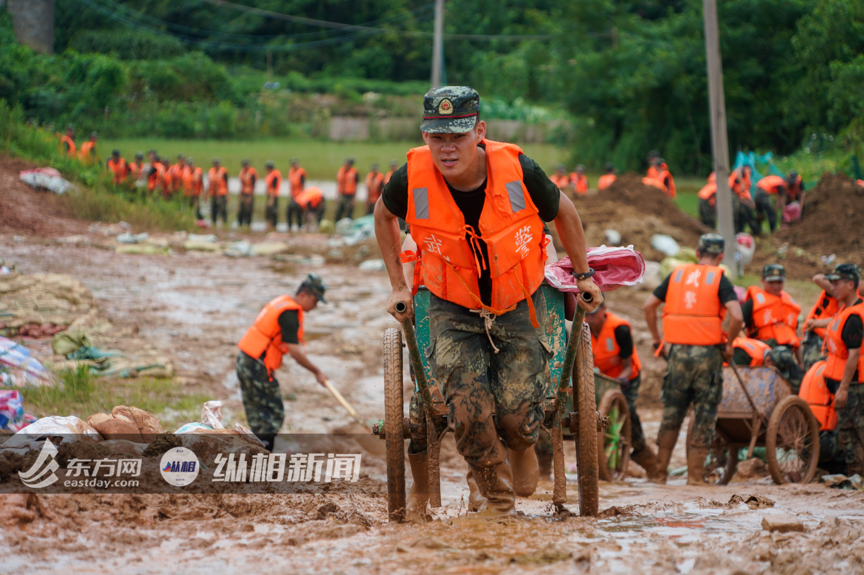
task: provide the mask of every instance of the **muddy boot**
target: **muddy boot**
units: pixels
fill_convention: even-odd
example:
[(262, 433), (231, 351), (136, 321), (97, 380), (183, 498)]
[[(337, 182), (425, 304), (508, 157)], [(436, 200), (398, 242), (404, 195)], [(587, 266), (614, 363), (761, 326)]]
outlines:
[(473, 470), (469, 469), (466, 478), (469, 488), (469, 496), (468, 507), (470, 512), (477, 512), (487, 501), (480, 491)]
[(677, 433), (667, 431), (658, 438), (658, 454), (656, 460), (656, 464), (655, 473), (648, 480), (653, 483), (665, 484), (668, 477), (668, 469), (674, 447), (677, 440)]
[(408, 458), (414, 482), (407, 499), (406, 506), (406, 520), (414, 522), (424, 522), (430, 519), (427, 513), (427, 507), (430, 496), (430, 492), (428, 478), (428, 466), (427, 451), (426, 450), (415, 454), (408, 453)]
[(646, 472), (646, 476), (649, 480), (656, 475), (657, 457), (649, 447), (645, 446), (642, 450), (632, 452), (631, 456), (631, 460), (643, 468)]
[(703, 478), (703, 472), (705, 463), (708, 453), (708, 449), (704, 447), (695, 448), (691, 447), (687, 455), (688, 463), (688, 472), (687, 485), (698, 485), (703, 486), (707, 485)]
[(509, 464), (505, 462), (495, 466), (482, 468), (474, 467), (472, 470), (480, 490), (486, 500), (480, 507), (476, 515), (488, 519), (515, 515), (515, 493), (512, 487), (512, 472)]
[(521, 497), (529, 497), (535, 493), (539, 477), (538, 459), (533, 446), (521, 451), (509, 450), (509, 457), (512, 470), (513, 480), (513, 489), (516, 494)]

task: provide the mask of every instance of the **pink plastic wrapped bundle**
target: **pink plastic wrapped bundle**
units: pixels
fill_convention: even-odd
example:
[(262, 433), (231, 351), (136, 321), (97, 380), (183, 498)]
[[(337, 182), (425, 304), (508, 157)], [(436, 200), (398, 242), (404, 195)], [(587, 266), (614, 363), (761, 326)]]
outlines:
[(801, 216), (801, 208), (799, 202), (793, 202), (787, 205), (786, 205), (782, 213), (783, 222), (787, 224), (800, 220)]
[[(611, 291), (622, 286), (630, 286), (642, 283), (645, 270), (644, 257), (631, 246), (625, 247), (610, 247), (602, 246), (588, 249), (587, 254), (589, 267), (595, 270), (594, 281), (602, 291)], [(545, 275), (548, 282), (560, 291), (565, 292), (580, 292), (572, 275), (573, 269), (568, 256), (555, 263), (545, 267)]]

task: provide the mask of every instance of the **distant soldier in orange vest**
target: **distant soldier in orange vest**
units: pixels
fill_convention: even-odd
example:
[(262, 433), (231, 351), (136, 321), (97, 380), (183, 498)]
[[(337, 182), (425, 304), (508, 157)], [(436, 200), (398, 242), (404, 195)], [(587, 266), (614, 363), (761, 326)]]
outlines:
[(299, 287), (295, 296), (283, 295), (273, 300), (264, 307), (238, 344), (239, 352), (236, 363), (236, 370), (240, 383), (242, 398), (248, 422), (252, 431), (265, 445), (268, 450), (273, 450), (275, 439), (283, 424), (285, 413), (279, 384), (274, 372), (282, 365), (283, 356), (288, 354), (301, 366), (311, 372), (320, 384), (324, 385), (327, 379), (323, 372), (309, 360), (305, 353), (304, 330), (304, 315), (317, 307), (318, 303), (327, 303), (324, 297), (326, 289), (324, 282), (315, 274), (309, 274)]
[(386, 185), (390, 180), (394, 172), (398, 169), (399, 165), (396, 160), (391, 160), (389, 165), (390, 167), (389, 171), (385, 174), (384, 179), (384, 185)]
[(83, 143), (80, 148), (79, 155), (79, 160), (86, 165), (92, 165), (98, 161), (97, 155), (96, 144), (99, 135), (95, 131), (90, 134), (89, 140)]
[(258, 176), (257, 172), (250, 164), (248, 158), (241, 161), (241, 170), (239, 176), (241, 187), (239, 199), (237, 221), (238, 226), (251, 226), (253, 212), (254, 210), (254, 191)]
[[(425, 95), (423, 121), (420, 127), (426, 145), (408, 151), (408, 163), (394, 173), (375, 209), (376, 236), (386, 265), (393, 292), (387, 309), (399, 322), (414, 315), (412, 292), (422, 283), (432, 293), (428, 316), (434, 347), (429, 351), (432, 370), (450, 409), (450, 421), (459, 451), (469, 465), (469, 509), (489, 518), (515, 514), (515, 495), (529, 496), (535, 490), (539, 474), (535, 445), (544, 415), (541, 407), (548, 384), (549, 355), (544, 333), (545, 301), (538, 289), (544, 280), (547, 241), (543, 222), (554, 221), (564, 247), (573, 262), (578, 289), (593, 296), (595, 304), (581, 304), (591, 310), (603, 300), (588, 265), (582, 223), (572, 202), (553, 184), (539, 166), (515, 145), (487, 140), (485, 122), (479, 120), (480, 96), (470, 87), (450, 86), (432, 89)], [(409, 518), (424, 518), (429, 497), (427, 447), (424, 434), (413, 434), (408, 458), (415, 482), (406, 505)], [(418, 250), (401, 253), (399, 217), (408, 223)], [(416, 263), (413, 287), (406, 282), (402, 260)], [(405, 313), (395, 311), (397, 303), (406, 305)]]
[(764, 177), (757, 182), (754, 201), (756, 208), (756, 217), (760, 223), (766, 219), (768, 220), (770, 232), (774, 232), (777, 227), (777, 214), (780, 197), (785, 197), (786, 191), (786, 183), (784, 179), (779, 176), (771, 175)]
[(195, 165), (194, 159), (190, 157), (186, 161), (187, 165), (183, 175), (183, 186), (184, 194), (190, 206), (194, 208), (197, 222), (199, 226), (204, 226), (203, 216), (200, 210), (200, 198), (203, 191), (203, 169)]
[[(208, 172), (207, 176), (208, 182), (208, 191), (211, 201), (211, 219), (213, 224), (218, 227), (227, 222), (228, 173), (226, 169), (221, 164), (220, 158), (214, 157), (212, 161), (212, 167)], [(222, 222), (217, 222), (221, 216)]]
[(822, 357), (822, 350), (827, 329), (826, 327), (816, 327), (816, 321), (831, 318), (839, 312), (839, 304), (833, 294), (833, 287), (823, 274), (817, 274), (811, 279), (817, 286), (821, 287), (822, 291), (808, 314), (803, 328), (804, 336), (801, 347), (802, 352), (803, 368), (807, 370)]
[(372, 164), (365, 182), (367, 190), (366, 209), (367, 216), (374, 212), (375, 204), (380, 196), (384, 185), (384, 175), (378, 171), (378, 164)]
[(183, 189), (183, 172), (187, 165), (186, 157), (182, 154), (177, 155), (177, 163), (169, 167), (166, 173), (166, 181), (168, 184), (169, 195), (179, 192)]
[(587, 176), (585, 174), (585, 168), (582, 164), (576, 166), (575, 171), (570, 174), (570, 180), (576, 192), (581, 195), (587, 194), (589, 187)]
[(301, 210), (302, 217), (306, 223), (307, 229), (311, 231), (320, 224), (323, 218), (326, 207), (326, 202), (323, 196), (323, 192), (316, 186), (309, 186), (302, 191), (296, 199), (297, 204)]
[(288, 172), (288, 176), (290, 188), (290, 197), (287, 210), (287, 222), (289, 229), (294, 230), (295, 221), (298, 229), (304, 225), (303, 210), (297, 200), (304, 190), (307, 174), (305, 170), (299, 166), (299, 161), (295, 158), (290, 159), (290, 167)]
[(571, 177), (567, 174), (565, 164), (559, 164), (556, 169), (556, 173), (550, 176), (550, 181), (552, 181), (560, 190), (564, 191), (571, 186)]
[(615, 182), (617, 178), (615, 172), (615, 168), (613, 163), (607, 163), (605, 167), (605, 174), (598, 179), (598, 190), (604, 190), (611, 186)]
[(122, 157), (120, 150), (116, 149), (112, 151), (112, 155), (107, 162), (107, 166), (112, 174), (112, 180), (115, 186), (119, 186), (125, 183), (131, 171), (130, 167)]
[(165, 187), (165, 182), (166, 170), (158, 155), (154, 154), (151, 154), (151, 162), (149, 170), (147, 172), (147, 190), (151, 193), (164, 193)]
[(641, 379), (641, 362), (635, 347), (630, 323), (622, 318), (608, 311), (604, 302), (596, 311), (586, 314), (585, 321), (591, 329), (594, 365), (602, 374), (619, 381), (630, 413), (631, 431), (632, 460), (645, 469), (648, 477), (652, 477), (656, 471), (656, 455), (646, 444), (636, 405)]
[[(724, 238), (715, 232), (701, 236), (697, 253), (699, 263), (679, 265), (648, 298), (644, 306), (645, 316), (658, 353), (669, 359), (661, 396), (665, 407), (657, 441), (659, 448), (656, 473), (649, 480), (656, 483), (665, 483), (668, 475), (668, 466), (681, 426), (689, 408), (693, 405), (695, 421), (688, 452), (688, 484), (704, 485), (703, 473), (704, 465), (715, 431), (718, 406), (722, 396), (722, 364), (733, 360), (734, 342), (743, 324), (742, 312), (733, 286), (720, 267), (725, 249)], [(663, 338), (658, 328), (656, 313), (663, 301), (665, 305), (663, 317)], [(731, 317), (728, 334), (723, 331), (722, 325), (727, 311)]]
[(353, 219), (354, 209), (354, 203), (359, 177), (358, 171), (354, 166), (354, 158), (347, 158), (345, 164), (337, 171), (337, 193), (339, 203), (337, 207), (335, 219), (336, 222), (344, 218), (348, 218)]
[(278, 197), (281, 190), (282, 178), (281, 172), (275, 169), (273, 161), (268, 160), (265, 164), (266, 175), (265, 176), (265, 184), (267, 201), (265, 213), (265, 219), (274, 229), (278, 224)]
[(69, 157), (76, 157), (77, 154), (75, 142), (74, 143), (75, 132), (74, 125), (68, 125), (64, 135), (58, 135), (60, 140), (59, 149)]
[(745, 302), (742, 307), (743, 317), (749, 336), (767, 343), (771, 348), (782, 345), (792, 348), (799, 363), (803, 363), (801, 355), (800, 342), (797, 336), (798, 319), (801, 308), (784, 289), (786, 275), (785, 268), (779, 264), (768, 264), (762, 268), (762, 287), (752, 286), (748, 288)]
[(136, 186), (138, 181), (142, 179), (143, 176), (144, 164), (143, 160), (145, 155), (141, 151), (135, 153), (135, 161), (129, 164), (130, 172), (130, 177), (129, 181), (131, 186)]

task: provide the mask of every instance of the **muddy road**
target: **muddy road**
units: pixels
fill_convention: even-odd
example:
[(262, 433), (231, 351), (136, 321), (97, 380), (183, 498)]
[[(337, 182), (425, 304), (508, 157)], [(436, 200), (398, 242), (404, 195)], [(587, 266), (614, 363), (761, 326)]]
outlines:
[[(436, 520), (424, 525), (389, 525), (385, 498), (373, 493), (277, 496), (271, 495), (107, 495), (5, 496), (0, 503), (0, 573), (225, 573), (253, 569), (284, 573), (474, 573), (524, 572), (573, 573), (864, 573), (864, 493), (831, 489), (819, 484), (776, 486), (760, 473), (724, 487), (687, 487), (683, 477), (673, 477), (666, 486), (654, 486), (637, 477), (618, 483), (601, 483), (601, 517), (558, 519), (552, 514), (551, 483), (542, 483), (534, 497), (517, 501), (518, 517), (491, 523), (466, 518), (465, 468), (448, 435), (442, 456), (442, 508), (433, 511)], [(129, 256), (90, 246), (72, 246), (4, 236), (0, 238), (0, 255), (16, 262), (23, 273), (55, 272), (72, 274), (91, 289), (107, 316), (116, 324), (137, 326), (141, 336), (175, 358), (178, 385), (223, 400), (226, 423), (245, 422), (234, 366), (237, 342), (263, 305), (278, 294), (293, 291), (307, 272), (316, 271), (328, 282), (328, 302), (307, 316), (308, 353), (364, 417), (371, 421), (383, 416), (381, 341), (384, 329), (397, 324), (383, 311), (390, 289), (385, 273), (361, 271), (352, 266), (296, 266), (260, 258), (231, 259), (221, 255)], [(286, 401), (285, 433), (331, 433), (354, 429), (352, 421), (310, 374), (288, 360), (278, 374)], [(655, 437), (660, 417), (657, 380), (663, 365), (649, 358), (650, 384), (644, 384), (641, 416), (648, 436)], [(640, 310), (646, 291), (617, 291), (611, 299), (620, 313), (633, 321), (641, 354), (648, 356)], [(363, 473), (371, 483), (387, 482), (381, 456), (365, 453)], [(762, 526), (785, 521), (804, 532), (771, 533)], [(683, 431), (672, 466), (684, 466)], [(573, 510), (577, 504), (575, 475), (567, 486)]]

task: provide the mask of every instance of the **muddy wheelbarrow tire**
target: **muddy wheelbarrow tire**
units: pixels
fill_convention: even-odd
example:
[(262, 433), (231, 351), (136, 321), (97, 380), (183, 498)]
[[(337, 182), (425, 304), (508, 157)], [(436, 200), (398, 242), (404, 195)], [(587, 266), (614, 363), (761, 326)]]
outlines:
[(385, 331), (384, 340), (385, 417), (384, 422), (386, 447), (388, 498), (388, 514), (391, 522), (400, 522), (405, 519), (406, 505), (404, 438), (403, 358), (402, 343), (402, 332), (397, 328), (390, 328)]
[(621, 391), (612, 389), (606, 392), (601, 399), (598, 411), (609, 419), (609, 427), (597, 432), (598, 436), (597, 440), (599, 452), (598, 458), (599, 478), (605, 481), (621, 481), (626, 477), (628, 465), (630, 460), (631, 434), (631, 427), (630, 414), (625, 397)]
[(577, 367), (576, 379), (573, 383), (573, 405), (577, 415), (578, 427), (575, 431), (575, 442), (577, 461), (580, 516), (596, 516), (599, 512), (598, 443), (595, 388), (591, 342), (588, 325), (583, 323), (581, 337), (577, 350), (576, 363)]
[(779, 484), (790, 483), (808, 484), (813, 478), (818, 466), (820, 446), (819, 424), (806, 402), (798, 396), (790, 395), (779, 402), (772, 411), (766, 433), (766, 457), (769, 471), (775, 483)]

